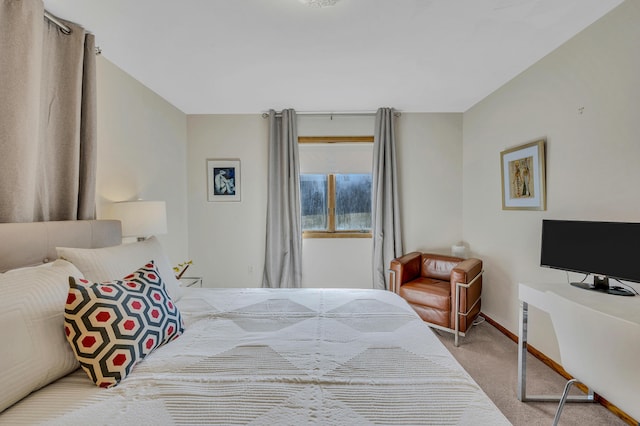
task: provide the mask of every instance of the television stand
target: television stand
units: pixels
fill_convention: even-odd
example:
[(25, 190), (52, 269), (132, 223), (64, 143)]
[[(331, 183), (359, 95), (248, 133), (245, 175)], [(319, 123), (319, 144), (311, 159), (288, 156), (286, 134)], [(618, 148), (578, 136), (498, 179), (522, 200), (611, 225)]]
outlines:
[(593, 279), (593, 284), (584, 282), (571, 282), (570, 285), (583, 289), (595, 291), (607, 294), (621, 296), (635, 296), (635, 294), (631, 291), (622, 287), (609, 285), (609, 278), (605, 276), (599, 276), (595, 275)]
[(584, 289), (589, 290), (595, 291), (608, 294), (622, 296), (635, 296), (635, 294), (628, 290), (621, 287), (598, 287), (593, 285), (593, 284), (581, 282), (571, 282), (570, 284), (573, 286)]

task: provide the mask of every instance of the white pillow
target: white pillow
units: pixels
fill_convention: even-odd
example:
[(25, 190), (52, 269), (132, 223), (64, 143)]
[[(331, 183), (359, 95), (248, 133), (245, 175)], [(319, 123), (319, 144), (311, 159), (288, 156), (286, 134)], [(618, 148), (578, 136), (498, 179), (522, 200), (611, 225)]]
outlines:
[(13, 270), (0, 274), (0, 383), (0, 412), (34, 391), (75, 370), (80, 366), (66, 340), (64, 329), (64, 310), (68, 292), (70, 276), (82, 278), (82, 273), (72, 264), (63, 260), (57, 260), (51, 263), (38, 266)]
[(83, 273), (85, 278), (94, 282), (110, 281), (120, 279), (134, 271), (141, 265), (153, 260), (170, 296), (175, 302), (181, 298), (183, 291), (164, 252), (160, 243), (155, 236), (146, 240), (132, 243), (109, 247), (92, 249), (57, 247), (58, 256), (71, 262)]

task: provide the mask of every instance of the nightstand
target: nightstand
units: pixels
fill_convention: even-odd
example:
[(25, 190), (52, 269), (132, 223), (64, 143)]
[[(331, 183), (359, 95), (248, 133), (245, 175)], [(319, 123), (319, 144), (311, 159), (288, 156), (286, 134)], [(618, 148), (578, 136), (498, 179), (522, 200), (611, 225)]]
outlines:
[(180, 281), (180, 285), (184, 287), (202, 287), (202, 277), (182, 277), (178, 280)]

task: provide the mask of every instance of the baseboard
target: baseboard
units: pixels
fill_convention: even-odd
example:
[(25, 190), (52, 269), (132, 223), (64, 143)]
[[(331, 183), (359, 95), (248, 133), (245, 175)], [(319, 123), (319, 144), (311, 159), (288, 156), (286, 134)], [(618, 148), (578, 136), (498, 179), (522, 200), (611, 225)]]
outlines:
[[(562, 366), (531, 345), (527, 343), (527, 349), (530, 354), (542, 362), (567, 380), (573, 379), (573, 377), (562, 368)], [(616, 406), (605, 399), (596, 393), (595, 396), (595, 401), (599, 403), (624, 421), (628, 424), (634, 426), (638, 426), (639, 422), (634, 419)], [(513, 333), (491, 318), (484, 313), (479, 314), (484, 317), (486, 321), (506, 336), (516, 343), (518, 343), (518, 336)], [(584, 385), (580, 383), (576, 384), (585, 394), (589, 389)]]

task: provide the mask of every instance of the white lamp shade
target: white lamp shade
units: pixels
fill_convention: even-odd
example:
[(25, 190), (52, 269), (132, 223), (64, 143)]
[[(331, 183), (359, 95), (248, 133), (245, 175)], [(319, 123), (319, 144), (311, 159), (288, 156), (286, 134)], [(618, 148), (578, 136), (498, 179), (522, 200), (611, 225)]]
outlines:
[(467, 253), (467, 249), (466, 245), (462, 242), (460, 242), (457, 244), (452, 245), (451, 249), (452, 255), (453, 256), (465, 259), (468, 257)]
[(115, 219), (121, 220), (122, 225), (122, 233), (123, 237), (145, 237), (167, 233), (166, 204), (164, 201), (145, 201), (140, 200), (115, 203), (111, 206), (111, 216)]

